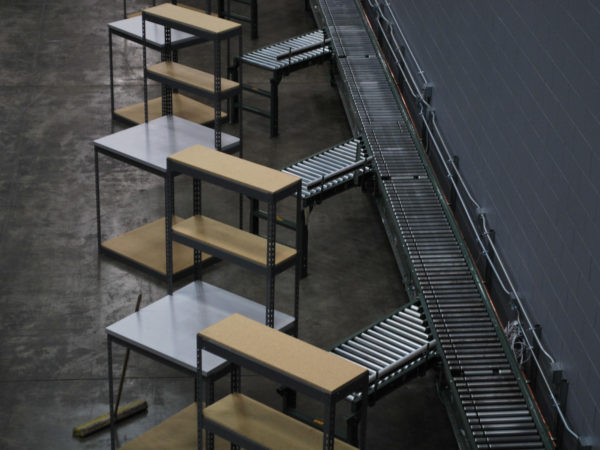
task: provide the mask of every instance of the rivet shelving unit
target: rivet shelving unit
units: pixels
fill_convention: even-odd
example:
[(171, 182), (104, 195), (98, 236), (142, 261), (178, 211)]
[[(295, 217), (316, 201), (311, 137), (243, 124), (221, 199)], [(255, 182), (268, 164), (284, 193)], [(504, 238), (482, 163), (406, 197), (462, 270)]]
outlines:
[[(162, 117), (121, 131), (104, 137), (94, 141), (95, 176), (98, 248), (100, 252), (117, 258), (147, 272), (164, 279), (167, 275), (165, 261), (165, 220), (161, 218), (120, 235), (103, 241), (102, 232), (102, 219), (100, 191), (99, 153), (163, 178), (166, 174), (166, 162), (168, 156), (188, 147), (200, 143), (211, 147), (214, 142), (214, 130), (172, 115)], [(178, 277), (191, 273), (194, 264), (193, 251), (184, 246), (179, 245), (173, 250), (174, 274)], [(224, 133), (221, 137), (223, 151), (234, 151), (239, 148), (239, 138)]]
[[(195, 281), (178, 290), (107, 327), (109, 400), (110, 410), (114, 412), (113, 403), (113, 382), (112, 347), (114, 343), (124, 346), (161, 363), (175, 368), (188, 375), (197, 376), (197, 359), (196, 338), (198, 331), (216, 323), (234, 313), (238, 313), (254, 320), (262, 320), (265, 306), (201, 281)], [(129, 443), (124, 447), (141, 449), (156, 448), (158, 438), (161, 448), (171, 448), (175, 449), (196, 448), (196, 440), (194, 435), (197, 425), (195, 407), (188, 407), (177, 415), (143, 434)], [(207, 386), (212, 386), (215, 380), (229, 373), (230, 367), (225, 359), (203, 351), (204, 366), (198, 374), (209, 382)], [(274, 327), (283, 332), (289, 332), (294, 326), (294, 317), (277, 311), (274, 316)], [(116, 444), (116, 436), (115, 417), (111, 416), (111, 437), (112, 449)], [(171, 433), (171, 424), (185, 425), (176, 433)], [(211, 402), (215, 394), (210, 389), (205, 392), (206, 397)]]
[[(207, 399), (203, 408), (205, 378), (197, 377), (198, 430), (206, 430), (206, 447), (212, 449), (212, 433), (245, 448), (318, 448), (321, 442), (323, 449), (349, 449), (354, 447), (334, 437), (336, 403), (354, 392), (360, 392), (366, 399), (368, 387), (368, 372), (362, 367), (293, 337), (272, 329), (239, 314), (233, 315), (199, 332), (197, 340), (199, 374), (205, 365), (204, 350), (221, 357), (231, 362), (231, 393), (213, 403), (211, 399)], [(321, 431), (269, 407), (241, 393), (241, 371), (243, 367), (323, 403), (324, 425)], [(360, 446), (365, 449), (366, 415), (362, 415), (360, 426)], [(362, 413), (367, 414), (366, 402), (362, 402)], [(213, 380), (207, 380), (210, 386)]]
[[(186, 91), (213, 101), (215, 138), (214, 148), (221, 151), (221, 101), (237, 97), (241, 103), (241, 83), (221, 77), (221, 46), (223, 41), (227, 41), (227, 61), (230, 57), (230, 40), (238, 36), (238, 53), (242, 53), (242, 28), (240, 24), (216, 17), (194, 10), (168, 3), (142, 10), (142, 23), (144, 82), (145, 116), (147, 121), (149, 115), (148, 92), (148, 78), (162, 84), (163, 113), (169, 114), (173, 113), (172, 109), (174, 89)], [(205, 41), (212, 41), (214, 45), (213, 74), (181, 64), (171, 58), (172, 28), (187, 33)], [(147, 67), (146, 45), (147, 41), (146, 27), (150, 23), (164, 26), (165, 46), (165, 61)], [(239, 117), (239, 136), (242, 137), (242, 121)], [(240, 138), (238, 151), (242, 154)]]
[[(145, 122), (145, 101), (115, 109), (113, 49), (113, 36), (117, 36), (140, 45), (144, 45), (142, 26), (142, 19), (140, 15), (113, 22), (108, 24), (109, 38), (109, 53), (110, 75), (111, 108), (112, 118), (134, 125)], [(167, 47), (163, 25), (147, 22), (146, 27), (146, 46), (161, 53), (161, 60), (173, 59), (177, 60), (179, 50), (202, 42), (202, 39), (178, 30), (172, 30), (170, 46), (171, 56), (166, 55)], [(175, 93), (172, 97), (172, 114), (200, 124), (212, 123), (214, 119), (214, 111), (212, 107), (179, 93)], [(148, 119), (151, 120), (164, 115), (162, 96), (148, 100)], [(221, 113), (221, 119), (226, 118), (226, 113)]]
[[(297, 335), (299, 295), (299, 283), (301, 272), (301, 244), (302, 234), (300, 228), (295, 232), (295, 248), (276, 242), (276, 206), (279, 201), (296, 195), (296, 220), (300, 221), (301, 207), (301, 178), (198, 145), (196, 145), (170, 156), (167, 161), (167, 168), (165, 188), (167, 258), (166, 262), (169, 294), (173, 288), (172, 269), (172, 246), (177, 242), (194, 248), (196, 253), (205, 252), (265, 275), (267, 280), (266, 307), (266, 324), (272, 327), (274, 314), (275, 280), (276, 275), (289, 268), (295, 266), (294, 296), (294, 314), (295, 322), (293, 334)], [(192, 177), (199, 193), (203, 181), (237, 192), (252, 199), (267, 203), (267, 237), (262, 237), (202, 215), (201, 208), (201, 195), (196, 196), (197, 202), (194, 206), (194, 216), (179, 222), (170, 219), (174, 216), (174, 177), (179, 174), (184, 174)], [(202, 276), (199, 269), (196, 276)]]

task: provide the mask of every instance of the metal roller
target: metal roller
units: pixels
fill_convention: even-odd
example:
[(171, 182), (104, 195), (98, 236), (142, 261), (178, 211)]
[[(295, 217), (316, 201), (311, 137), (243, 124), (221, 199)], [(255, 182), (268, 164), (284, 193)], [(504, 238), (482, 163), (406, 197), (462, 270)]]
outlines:
[(386, 363), (377, 360), (369, 355), (346, 344), (342, 344), (338, 349), (347, 353), (345, 354), (351, 355), (371, 365), (369, 366), (377, 371), (378, 371), (385, 367)]

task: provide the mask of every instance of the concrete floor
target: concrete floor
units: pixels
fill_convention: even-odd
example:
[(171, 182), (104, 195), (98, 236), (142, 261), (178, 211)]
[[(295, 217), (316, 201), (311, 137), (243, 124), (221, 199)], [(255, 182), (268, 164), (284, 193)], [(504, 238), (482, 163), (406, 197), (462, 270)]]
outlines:
[[(0, 9), (4, 24), (0, 40), (0, 120), (0, 278), (0, 449), (50, 448), (75, 449), (110, 447), (107, 430), (82, 440), (71, 437), (72, 428), (107, 412), (106, 349), (105, 326), (133, 312), (135, 297), (142, 292), (144, 305), (167, 294), (164, 283), (97, 253), (92, 141), (124, 127), (110, 120), (107, 23), (121, 18), (122, 2), (115, 0), (2, 0)], [(300, 338), (325, 349), (402, 305), (407, 298), (373, 200), (356, 188), (317, 206), (310, 218), (309, 276), (301, 283)], [(327, 64), (292, 74), (281, 83), (280, 137), (269, 139), (267, 120), (246, 114), (244, 121), (245, 158), (276, 168), (352, 136), (337, 91), (329, 85)], [(394, 392), (369, 410), (368, 442), (370, 448), (445, 449), (456, 447), (449, 423), (435, 390), (434, 373), (429, 373)], [(163, 187), (161, 179), (104, 157), (101, 162), (104, 237), (116, 235), (163, 215)], [(193, 401), (192, 379), (136, 354), (131, 357), (123, 402), (144, 398), (150, 403), (148, 413), (119, 425), (118, 436), (122, 445)], [(253, 42), (245, 29), (246, 50), (314, 29), (313, 21), (300, 0), (276, 0), (260, 5), (260, 38)], [(140, 50), (134, 44), (115, 38), (115, 62), (118, 107), (142, 99)], [(206, 271), (204, 280), (261, 302), (264, 294), (264, 280), (231, 264), (221, 263)], [(209, 215), (236, 217), (235, 197), (214, 189), (205, 189), (204, 200)], [(244, 381), (245, 392), (271, 403), (279, 404), (273, 386), (249, 374)], [(290, 312), (291, 272), (278, 278), (278, 308)], [(268, 74), (248, 70), (244, 77), (257, 83), (267, 81)], [(199, 60), (192, 49), (182, 53), (183, 60)], [(114, 356), (118, 362), (125, 353), (119, 348)], [(186, 190), (189, 186), (182, 180), (177, 189)], [(131, 10), (145, 5), (129, 2)]]

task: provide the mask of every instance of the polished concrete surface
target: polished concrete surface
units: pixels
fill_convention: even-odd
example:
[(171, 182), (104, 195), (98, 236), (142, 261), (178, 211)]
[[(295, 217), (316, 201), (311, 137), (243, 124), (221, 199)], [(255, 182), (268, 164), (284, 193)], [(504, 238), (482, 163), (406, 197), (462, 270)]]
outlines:
[[(96, 252), (96, 221), (92, 140), (124, 128), (110, 119), (107, 23), (121, 18), (122, 2), (114, 0), (3, 0), (0, 5), (4, 28), (0, 37), (0, 120), (0, 279), (0, 449), (48, 448), (76, 449), (109, 447), (109, 433), (105, 430), (83, 440), (71, 437), (72, 428), (107, 412), (107, 364), (105, 327), (132, 312), (139, 292), (145, 305), (166, 295), (166, 284)], [(396, 265), (372, 198), (356, 188), (318, 205), (310, 217), (309, 276), (301, 282), (300, 338), (325, 349), (407, 302)], [(244, 115), (245, 158), (277, 168), (352, 136), (337, 91), (330, 84), (327, 64), (292, 74), (280, 85), (280, 137), (268, 138), (268, 122), (259, 116)], [(369, 409), (368, 444), (372, 449), (447, 449), (456, 447), (446, 413), (436, 394), (435, 373), (431, 372), (405, 385)], [(114, 236), (163, 215), (163, 180), (124, 164), (100, 157), (104, 236)], [(121, 445), (193, 401), (193, 382), (188, 376), (136, 354), (131, 355), (123, 402), (144, 398), (149, 402), (149, 411), (120, 425), (117, 433)], [(301, 0), (276, 0), (260, 4), (260, 38), (253, 42), (245, 28), (245, 50), (251, 49), (314, 29), (314, 23)], [(140, 48), (117, 37), (114, 43), (118, 107), (142, 99)], [(261, 302), (264, 295), (264, 279), (225, 262), (206, 270), (204, 280)], [(236, 196), (208, 186), (204, 191), (205, 212), (232, 221), (236, 216)], [(244, 376), (244, 391), (277, 406), (279, 399), (272, 385), (251, 374)], [(291, 313), (292, 275), (288, 272), (277, 279), (277, 307)], [(202, 50), (189, 49), (182, 52), (181, 61), (202, 64)], [(268, 87), (268, 73), (248, 69), (246, 79)], [(189, 193), (189, 182), (182, 180), (176, 185), (181, 198)], [(117, 347), (114, 360), (120, 361), (125, 352)], [(190, 210), (185, 200), (177, 204), (180, 211)], [(146, 5), (129, 2), (131, 10)], [(226, 390), (226, 383), (217, 387), (219, 392)]]

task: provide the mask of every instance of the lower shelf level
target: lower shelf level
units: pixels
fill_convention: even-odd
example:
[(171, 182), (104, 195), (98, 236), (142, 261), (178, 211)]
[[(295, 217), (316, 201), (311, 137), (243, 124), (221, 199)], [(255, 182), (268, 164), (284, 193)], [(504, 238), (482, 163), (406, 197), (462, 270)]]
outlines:
[[(197, 405), (194, 403), (141, 435), (137, 438), (125, 444), (121, 449), (132, 450), (162, 450), (167, 449), (190, 450), (198, 450), (197, 437)], [(215, 435), (215, 450), (229, 450), (231, 444)]]
[[(198, 124), (206, 124), (214, 122), (214, 108), (201, 102), (195, 100), (178, 93), (173, 93), (173, 114), (177, 116)], [(118, 109), (114, 111), (115, 117), (134, 124), (140, 124), (145, 122), (144, 101), (136, 104)], [(148, 101), (148, 121), (153, 120), (162, 116), (162, 99), (159, 97)], [(227, 113), (221, 112), (221, 120), (227, 119)]]
[[(165, 222), (164, 217), (106, 241), (101, 244), (102, 249), (134, 264), (156, 273), (161, 276), (166, 277), (166, 255)], [(175, 276), (182, 276), (193, 268), (193, 249), (174, 242), (173, 249), (173, 272)], [(203, 263), (213, 257), (203, 252), (202, 257)], [(175, 215), (174, 223), (183, 220)]]
[[(252, 399), (242, 394), (235, 393), (229, 395), (210, 405), (204, 409), (205, 427), (211, 429), (210, 422), (227, 431), (241, 436), (263, 448), (284, 449), (318, 449), (323, 447), (323, 432)], [(334, 444), (334, 449), (353, 449), (357, 448), (336, 438)]]

